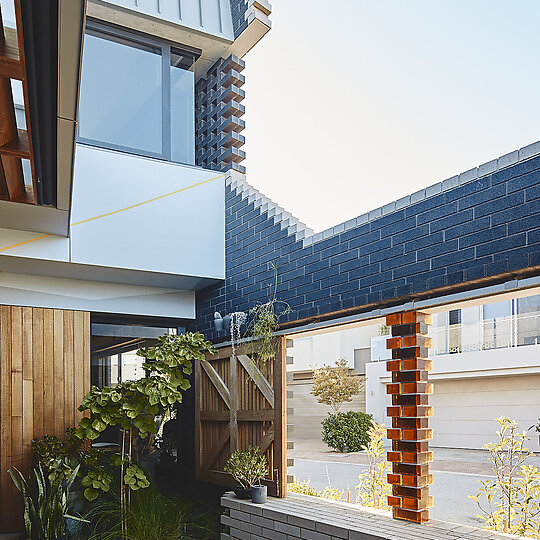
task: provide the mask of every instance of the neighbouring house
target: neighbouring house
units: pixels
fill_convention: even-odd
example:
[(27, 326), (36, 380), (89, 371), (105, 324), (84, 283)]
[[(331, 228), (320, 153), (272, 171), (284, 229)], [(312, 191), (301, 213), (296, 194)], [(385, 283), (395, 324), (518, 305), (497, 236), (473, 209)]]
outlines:
[[(433, 395), (429, 398), (434, 411), (431, 426), (433, 430), (433, 447), (480, 449), (486, 442), (495, 442), (496, 418), (504, 414), (518, 421), (521, 429), (527, 430), (540, 417), (540, 295), (533, 290), (511, 295), (504, 301), (494, 296), (489, 303), (456, 303), (451, 310), (445, 309), (436, 313), (429, 333), (433, 340), (430, 356), (434, 361), (430, 379), (433, 383)], [(386, 360), (391, 359), (391, 351), (386, 348), (386, 329), (381, 323), (343, 330), (295, 339), (294, 362), (288, 368), (294, 379), (287, 384), (293, 394), (288, 406), (295, 409), (288, 422), (293, 427), (294, 439), (318, 438), (320, 434), (320, 422), (329, 409), (318, 404), (310, 392), (312, 386), (311, 369), (314, 365), (330, 364), (337, 358), (346, 358), (357, 374), (367, 377), (365, 390), (351, 403), (344, 405), (344, 410), (368, 411), (379, 423), (392, 424), (385, 411), (392, 402), (385, 388), (391, 381), (391, 374), (386, 371)], [(535, 437), (531, 437), (530, 447), (536, 451), (540, 449)]]
[[(218, 345), (218, 356), (195, 365), (194, 385), (184, 395), (179, 418), (184, 472), (220, 486), (232, 483), (222, 466), (236, 446), (263, 445), (272, 465), (268, 480), (280, 497), (286, 494), (287, 468), (286, 449), (293, 445), (294, 431), (287, 437), (286, 366), (295, 340), (338, 328), (363, 336), (357, 345), (338, 345), (355, 369), (367, 371), (366, 408), (383, 418), (382, 388), (387, 384), (386, 367), (393, 369), (391, 418), (395, 450), (391, 456), (398, 471), (411, 458), (418, 467), (413, 511), (406, 486), (397, 485), (393, 516), (422, 523), (427, 520), (429, 452), (404, 448), (428, 448), (427, 368), (429, 323), (435, 315), (434, 379), (441, 410), (450, 403), (474, 407), (478, 420), (481, 384), (475, 374), (456, 383), (472, 364), (493, 395), (510, 387), (534, 405), (535, 391), (525, 389), (537, 375), (534, 356), (537, 325), (518, 319), (538, 309), (524, 300), (540, 293), (540, 143), (534, 143), (316, 234), (248, 183), (243, 166), (243, 56), (269, 31), (271, 7), (266, 0), (47, 0), (1, 0), (4, 31), (0, 62), (0, 531), (18, 530), (21, 524), (20, 499), (6, 472), (11, 467), (29, 470), (32, 437), (62, 434), (81, 417), (77, 407), (90, 385), (111, 385), (141, 374), (140, 362), (132, 352), (163, 334), (199, 330)], [(215, 314), (244, 312), (269, 299), (268, 282), (277, 280), (276, 296), (292, 308), (281, 320), (279, 350), (266, 380), (215, 325)], [(465, 446), (462, 428), (435, 418), (439, 444)], [(385, 315), (392, 334), (392, 361), (372, 363), (374, 346), (382, 360), (386, 350), (376, 328), (363, 335), (366, 326), (383, 324)], [(512, 349), (485, 346), (505, 342), (504, 309), (490, 307), (511, 300)], [(478, 307), (478, 334), (463, 327), (474, 305)], [(418, 425), (411, 440), (404, 425)], [(485, 350), (466, 352), (470, 342)], [(446, 323), (437, 313), (453, 313)]]

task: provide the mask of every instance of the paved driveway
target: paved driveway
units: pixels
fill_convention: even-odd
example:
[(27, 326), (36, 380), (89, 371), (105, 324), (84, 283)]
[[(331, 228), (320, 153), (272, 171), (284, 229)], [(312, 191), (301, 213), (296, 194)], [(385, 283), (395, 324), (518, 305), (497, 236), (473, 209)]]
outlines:
[[(482, 522), (477, 518), (478, 510), (476, 503), (467, 497), (476, 494), (478, 489), (478, 481), (492, 478), (492, 473), (487, 452), (479, 450), (434, 449), (434, 461), (431, 466), (435, 481), (429, 490), (434, 497), (434, 506), (429, 513), (431, 518), (473, 526), (481, 526)], [(291, 471), (299, 481), (310, 481), (310, 485), (317, 489), (324, 489), (328, 484), (345, 492), (349, 491), (351, 502), (355, 501), (359, 474), (364, 471), (367, 457), (363, 452), (344, 454), (329, 451), (319, 440), (295, 441), (295, 450), (288, 452), (288, 457), (295, 457), (295, 464)], [(540, 469), (540, 455), (536, 454), (529, 462)]]

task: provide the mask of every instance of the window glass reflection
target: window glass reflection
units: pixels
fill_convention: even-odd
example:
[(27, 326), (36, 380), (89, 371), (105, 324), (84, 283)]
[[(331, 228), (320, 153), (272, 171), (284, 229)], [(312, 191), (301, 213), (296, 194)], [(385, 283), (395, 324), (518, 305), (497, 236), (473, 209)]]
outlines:
[(115, 37), (89, 31), (85, 37), (81, 89), (79, 119), (79, 138), (98, 141), (130, 150), (138, 150), (158, 154), (162, 152), (162, 81), (161, 49)]

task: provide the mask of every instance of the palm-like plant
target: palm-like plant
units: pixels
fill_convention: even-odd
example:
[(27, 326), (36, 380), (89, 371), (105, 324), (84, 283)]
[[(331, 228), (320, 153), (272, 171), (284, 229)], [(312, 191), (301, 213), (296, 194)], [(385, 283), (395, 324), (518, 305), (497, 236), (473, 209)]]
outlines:
[(24, 518), (25, 528), (28, 540), (59, 540), (67, 537), (67, 518), (83, 521), (78, 517), (70, 515), (69, 491), (78, 473), (79, 465), (74, 469), (69, 477), (65, 481), (60, 476), (51, 481), (44, 472), (41, 464), (37, 464), (28, 482), (17, 468), (8, 471), (17, 489), (22, 493), (24, 501)]

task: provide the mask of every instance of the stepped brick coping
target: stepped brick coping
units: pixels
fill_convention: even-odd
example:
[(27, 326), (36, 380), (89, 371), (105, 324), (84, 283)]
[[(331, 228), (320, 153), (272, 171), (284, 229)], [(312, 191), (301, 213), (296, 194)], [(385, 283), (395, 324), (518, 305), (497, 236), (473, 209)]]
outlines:
[(248, 501), (237, 499), (232, 492), (228, 492), (221, 499), (221, 504), (224, 510), (221, 520), (227, 531), (221, 534), (221, 539), (259, 540), (263, 539), (280, 540), (294, 540), (298, 539), (317, 540), (443, 540), (507, 539), (520, 537), (452, 523), (432, 520), (422, 524), (392, 519), (390, 512), (298, 494), (288, 494), (286, 499), (269, 498), (267, 503), (260, 505)]

